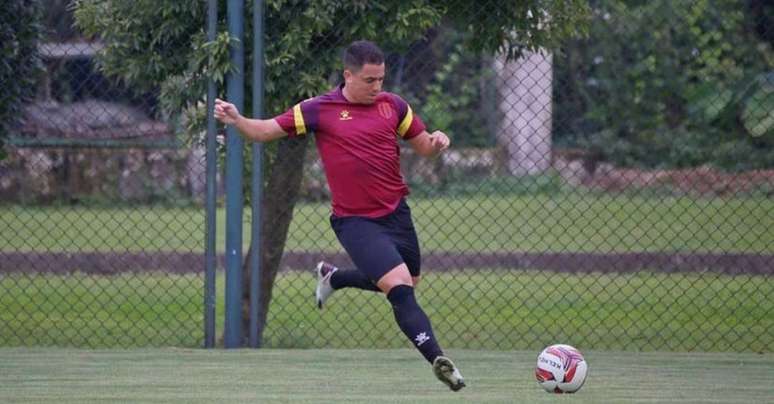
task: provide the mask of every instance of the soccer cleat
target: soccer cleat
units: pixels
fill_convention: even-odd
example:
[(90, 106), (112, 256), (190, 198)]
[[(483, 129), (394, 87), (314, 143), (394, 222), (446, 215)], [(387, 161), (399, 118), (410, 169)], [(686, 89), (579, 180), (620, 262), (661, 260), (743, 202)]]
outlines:
[(330, 264), (320, 260), (315, 270), (317, 275), (318, 281), (316, 289), (316, 301), (318, 309), (322, 309), (322, 306), (334, 291), (330, 283), (330, 279), (333, 273), (337, 271), (338, 268)]
[(437, 356), (433, 363), (433, 370), (436, 377), (445, 384), (453, 391), (458, 391), (466, 386), (464, 379), (459, 371), (454, 364), (449, 358), (442, 356)]

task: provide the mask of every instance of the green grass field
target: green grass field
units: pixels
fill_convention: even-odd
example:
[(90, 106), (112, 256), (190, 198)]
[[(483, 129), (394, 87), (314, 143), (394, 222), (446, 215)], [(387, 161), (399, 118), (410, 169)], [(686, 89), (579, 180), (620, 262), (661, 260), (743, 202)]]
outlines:
[[(487, 252), (495, 251), (556, 252), (686, 251), (774, 253), (774, 199), (762, 197), (728, 199), (714, 198), (614, 196), (576, 193), (560, 193), (554, 195), (478, 196), (433, 199), (411, 198), (410, 202), (424, 251)], [(196, 207), (186, 208), (151, 207), (127, 208), (41, 207), (10, 206), (0, 209), (0, 251), (204, 251), (204, 210)], [(296, 206), (287, 244), (287, 251), (341, 251), (328, 222), (329, 203), (305, 203)], [(223, 250), (225, 243), (225, 214), (221, 208), (218, 212), (217, 248)], [(244, 243), (249, 244), (249, 210), (245, 210)]]
[(774, 395), (774, 359), (772, 355), (712, 353), (633, 353), (588, 351), (584, 353), (590, 369), (586, 384), (578, 393), (571, 395), (546, 394), (534, 380), (533, 372), (537, 351), (484, 351), (454, 350), (448, 351), (465, 375), (469, 387), (453, 394), (432, 376), (430, 368), (416, 352), (409, 350), (196, 350), (178, 349), (88, 350), (31, 348), (0, 348), (0, 400), (5, 403), (87, 403), (91, 402), (174, 403), (256, 402), (267, 403), (530, 403), (769, 403)]
[[(533, 271), (471, 271), (427, 274), (419, 288), (418, 298), (432, 320), (438, 337), (444, 346), (495, 350), (534, 349), (551, 342), (564, 341), (586, 349), (635, 350), (774, 352), (774, 278), (758, 276), (729, 276), (714, 274), (556, 274)], [(203, 339), (203, 280), (197, 275), (135, 274), (102, 277), (77, 274), (65, 277), (48, 275), (13, 275), (0, 277), (0, 339), (7, 346), (40, 345), (102, 347), (201, 346)], [(339, 291), (321, 313), (313, 305), (314, 280), (311, 273), (285, 272), (278, 278), (264, 336), (264, 346), (276, 348), (403, 348), (408, 344), (392, 320), (392, 311), (382, 295), (354, 290)], [(217, 333), (223, 331), (223, 276), (218, 278)]]
[[(655, 271), (630, 274), (570, 274), (529, 271), (472, 270), (446, 273), (426, 272), (417, 297), (431, 318), (439, 340), (463, 369), (470, 386), (458, 395), (445, 390), (399, 332), (383, 296), (357, 291), (339, 291), (321, 313), (312, 304), (312, 273), (282, 272), (276, 283), (262, 350), (197, 350), (203, 343), (203, 275), (155, 273), (98, 275), (0, 274), (0, 346), (0, 402), (293, 402), (363, 402), (640, 403), (664, 402), (727, 403), (772, 402), (774, 391), (774, 277), (707, 273), (659, 273)], [(699, 199), (688, 197), (574, 194), (552, 195), (499, 195), (411, 200), (424, 251), (477, 252), (511, 251), (556, 252), (688, 251), (774, 254), (774, 202), (771, 198)], [(108, 208), (3, 206), (0, 210), (0, 251), (87, 252), (162, 251), (203, 252), (205, 215), (201, 208), (125, 207)], [(591, 370), (587, 385), (575, 396), (557, 396), (542, 392), (531, 374), (539, 348), (557, 342), (572, 343), (585, 352)], [(328, 224), (328, 204), (298, 204), (286, 251), (342, 251)], [(223, 332), (223, 274), (218, 275), (217, 334)], [(224, 247), (224, 212), (218, 210), (218, 250)], [(245, 225), (245, 246), (249, 241), (249, 225)], [(20, 349), (14, 346), (52, 346)]]

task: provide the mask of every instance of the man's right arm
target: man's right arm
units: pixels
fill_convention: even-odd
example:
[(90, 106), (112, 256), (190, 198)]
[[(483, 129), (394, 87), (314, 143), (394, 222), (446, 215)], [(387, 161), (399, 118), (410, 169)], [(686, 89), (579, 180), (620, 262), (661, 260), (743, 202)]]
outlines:
[(280, 126), (275, 119), (266, 119), (268, 120), (246, 118), (240, 114), (237, 108), (232, 104), (216, 98), (215, 102), (214, 113), (215, 118), (224, 124), (233, 126), (245, 137), (253, 141), (264, 142), (274, 140), (288, 135)]

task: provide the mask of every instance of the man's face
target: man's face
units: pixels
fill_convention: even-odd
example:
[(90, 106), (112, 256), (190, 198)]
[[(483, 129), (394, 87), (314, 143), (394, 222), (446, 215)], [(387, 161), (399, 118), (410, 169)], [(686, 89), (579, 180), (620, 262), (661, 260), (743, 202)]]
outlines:
[(365, 64), (359, 71), (355, 72), (345, 69), (344, 72), (345, 85), (349, 101), (357, 103), (370, 104), (374, 102), (377, 95), (381, 92), (385, 74), (385, 65), (383, 63), (378, 65), (372, 64)]

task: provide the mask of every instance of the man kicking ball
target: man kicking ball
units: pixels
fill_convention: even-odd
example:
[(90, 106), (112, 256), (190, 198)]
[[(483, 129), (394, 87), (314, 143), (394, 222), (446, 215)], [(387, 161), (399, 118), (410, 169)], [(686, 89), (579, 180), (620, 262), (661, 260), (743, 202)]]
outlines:
[(424, 124), (403, 99), (396, 95), (382, 90), (385, 73), (384, 55), (377, 45), (368, 41), (355, 41), (344, 52), (344, 82), (332, 91), (300, 103), (273, 119), (249, 119), (242, 116), (233, 104), (216, 99), (214, 114), (222, 123), (235, 126), (244, 137), (255, 141), (264, 142), (287, 136), (314, 134), (332, 196), (331, 226), (355, 265), (355, 269), (341, 270), (323, 261), (317, 265), (316, 305), (321, 309), (334, 290), (350, 287), (384, 293), (392, 306), (396, 322), (406, 336), (432, 366), (435, 376), (455, 392), (465, 387), (464, 379), (452, 361), (444, 355), (435, 337), (428, 317), (416, 301), (414, 291), (420, 277), (420, 250), (409, 207), (405, 198), (409, 192), (400, 171), (398, 138), (405, 140), (421, 156), (435, 156), (448, 148), (450, 141), (442, 131), (427, 133)]

